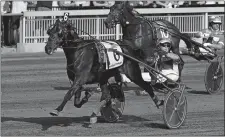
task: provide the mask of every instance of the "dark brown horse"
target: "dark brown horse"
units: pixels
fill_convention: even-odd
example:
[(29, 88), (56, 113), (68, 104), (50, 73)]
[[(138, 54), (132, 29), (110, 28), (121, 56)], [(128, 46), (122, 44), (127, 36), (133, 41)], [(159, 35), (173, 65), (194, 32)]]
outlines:
[[(126, 75), (130, 80), (145, 90), (152, 98), (157, 107), (163, 104), (163, 101), (158, 99), (156, 95), (154, 94), (153, 89), (148, 83), (144, 81), (142, 77), (140, 68), (138, 63), (129, 59), (125, 57), (122, 66), (112, 69), (101, 69), (101, 62), (99, 62), (99, 56), (97, 48), (99, 45), (99, 40), (81, 40), (76, 33), (67, 22), (61, 22), (57, 20), (53, 27), (48, 30), (48, 34), (49, 36), (48, 41), (45, 47), (45, 52), (50, 55), (58, 48), (63, 48), (67, 61), (67, 65), (73, 73), (72, 77), (69, 76), (72, 81), (73, 79), (73, 84), (69, 90), (66, 94), (61, 104), (56, 108), (54, 112), (50, 113), (53, 115), (58, 115), (58, 113), (62, 111), (67, 102), (67, 101), (71, 99), (73, 95), (75, 96), (74, 101), (74, 106), (80, 108), (88, 99), (89, 95), (82, 101), (80, 101), (81, 89), (84, 84), (95, 83), (99, 83), (101, 88), (102, 94), (101, 100), (107, 102), (111, 99), (107, 85), (108, 79), (113, 76), (120, 82), (121, 80), (120, 74), (122, 73)], [(126, 55), (134, 56), (133, 50), (128, 46), (121, 46), (122, 50)], [(68, 39), (69, 35), (72, 38)], [(118, 45), (121, 42), (117, 41)]]
[[(172, 46), (171, 51), (180, 56), (179, 45), (181, 37), (180, 36), (184, 36), (184, 34), (180, 33), (179, 29), (174, 25), (170, 22), (165, 20), (160, 20), (150, 21), (145, 18), (135, 11), (134, 11), (132, 5), (131, 7), (129, 3), (130, 2), (127, 1), (123, 2), (118, 2), (113, 5), (110, 9), (110, 11), (106, 20), (105, 19), (105, 24), (107, 28), (111, 28), (115, 27), (116, 24), (120, 24), (122, 28), (123, 36), (123, 42), (130, 46), (139, 53), (135, 56), (143, 59), (147, 64), (152, 65), (153, 65), (155, 58), (154, 59), (154, 54), (158, 49), (157, 44), (156, 44), (158, 39), (164, 37), (170, 37), (172, 42)], [(184, 63), (181, 57), (180, 57), (179, 72), (179, 78), (181, 78), (181, 72), (183, 68)], [(188, 40), (187, 38), (185, 39), (181, 38), (186, 42), (188, 48), (192, 48), (192, 45)], [(185, 37), (188, 37), (188, 36), (185, 35)]]

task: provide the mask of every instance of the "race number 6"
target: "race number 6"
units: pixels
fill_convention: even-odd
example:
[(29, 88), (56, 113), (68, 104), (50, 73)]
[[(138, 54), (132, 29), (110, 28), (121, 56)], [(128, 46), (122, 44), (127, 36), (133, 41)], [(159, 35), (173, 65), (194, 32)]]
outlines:
[(64, 14), (64, 19), (63, 17), (64, 21), (67, 21), (69, 16), (69, 13), (67, 12), (65, 13)]

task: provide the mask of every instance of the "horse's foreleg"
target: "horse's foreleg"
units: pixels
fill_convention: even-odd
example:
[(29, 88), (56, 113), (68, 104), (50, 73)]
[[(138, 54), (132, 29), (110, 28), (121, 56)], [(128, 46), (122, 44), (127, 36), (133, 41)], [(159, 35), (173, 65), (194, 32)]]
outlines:
[(108, 88), (107, 84), (100, 84), (101, 92), (102, 90), (102, 95), (100, 101), (97, 105), (97, 106), (93, 111), (90, 118), (90, 123), (97, 123), (97, 116), (101, 110), (103, 106), (104, 107), (106, 104), (106, 103), (110, 101), (111, 97), (110, 92)]
[(91, 97), (92, 93), (91, 91), (85, 91), (85, 95), (80, 102), (79, 106), (80, 105), (81, 106), (88, 102), (88, 99)]
[(106, 103), (110, 101), (111, 100), (110, 89), (109, 91), (108, 86), (107, 84), (108, 80), (112, 74), (113, 73), (105, 73), (101, 76), (100, 81), (100, 86), (102, 93), (100, 101), (97, 105), (98, 106), (94, 109), (92, 114), (90, 118), (90, 123), (96, 123), (97, 121), (97, 116), (102, 108), (103, 107), (107, 104)]
[(58, 116), (59, 112), (61, 112), (65, 106), (67, 102), (71, 99), (74, 94), (74, 91), (76, 91), (82, 87), (80, 86), (75, 82), (74, 82), (72, 86), (69, 90), (64, 97), (63, 101), (62, 102), (54, 111), (50, 112), (51, 115)]
[(73, 82), (75, 78), (75, 75), (73, 71), (68, 68), (70, 67), (67, 67), (67, 75), (69, 79), (69, 81), (72, 87)]

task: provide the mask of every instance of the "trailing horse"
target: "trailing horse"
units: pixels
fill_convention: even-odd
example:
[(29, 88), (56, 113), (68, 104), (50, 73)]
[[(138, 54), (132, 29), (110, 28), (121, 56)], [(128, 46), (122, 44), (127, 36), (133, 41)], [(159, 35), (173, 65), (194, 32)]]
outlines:
[[(85, 99), (80, 101), (81, 93), (81, 89), (84, 84), (95, 83), (99, 83), (101, 88), (102, 94), (101, 100), (105, 102), (110, 101), (110, 97), (109, 90), (107, 86), (108, 79), (113, 76), (117, 79), (118, 82), (121, 82), (121, 73), (125, 74), (130, 80), (145, 90), (150, 95), (157, 107), (163, 105), (163, 101), (158, 99), (156, 95), (154, 94), (153, 89), (148, 83), (144, 81), (142, 77), (140, 68), (138, 63), (120, 55), (116, 54), (113, 52), (110, 54), (117, 60), (123, 58), (123, 63), (114, 68), (110, 69), (106, 67), (109, 62), (107, 61), (100, 61), (101, 56), (100, 52), (99, 47), (107, 43), (112, 43), (107, 45), (111, 47), (121, 48), (122, 52), (133, 57), (134, 55), (133, 49), (126, 45), (120, 45), (120, 41), (107, 41), (101, 42), (97, 40), (84, 40), (80, 39), (74, 30), (68, 22), (62, 22), (57, 20), (53, 27), (48, 30), (49, 37), (45, 47), (45, 52), (50, 55), (58, 48), (62, 48), (66, 56), (67, 61), (67, 65), (73, 73), (72, 80), (73, 78), (73, 83), (71, 87), (65, 96), (61, 104), (50, 114), (54, 115), (58, 115), (58, 113), (62, 111), (67, 102), (67, 101), (71, 99), (73, 95), (75, 96), (74, 101), (74, 106), (79, 108), (86, 102), (90, 96), (88, 95)], [(105, 53), (109, 51), (105, 47)], [(95, 117), (97, 114), (94, 114)], [(70, 39), (67, 38), (70, 37)]]
[[(186, 35), (182, 34), (177, 27), (170, 22), (166, 20), (160, 20), (150, 21), (140, 15), (140, 14), (133, 10), (133, 7), (129, 4), (128, 0), (124, 2), (119, 2), (110, 7), (110, 11), (106, 20), (105, 21), (105, 25), (107, 28), (111, 28), (115, 27), (116, 24), (120, 24), (122, 28), (123, 36), (123, 42), (128, 45), (132, 47), (135, 51), (137, 51), (136, 57), (138, 57), (145, 61), (148, 65), (153, 65), (155, 61), (155, 57), (154, 54), (159, 51), (156, 43), (159, 38), (165, 37), (170, 38), (172, 42), (172, 46), (171, 48), (172, 52), (180, 56), (180, 55), (179, 48), (180, 39), (182, 38), (185, 42), (186, 43), (188, 48), (191, 49), (192, 45), (190, 41), (188, 40)], [(181, 73), (183, 68), (184, 62), (181, 57), (180, 57), (179, 70), (179, 78), (181, 78)]]

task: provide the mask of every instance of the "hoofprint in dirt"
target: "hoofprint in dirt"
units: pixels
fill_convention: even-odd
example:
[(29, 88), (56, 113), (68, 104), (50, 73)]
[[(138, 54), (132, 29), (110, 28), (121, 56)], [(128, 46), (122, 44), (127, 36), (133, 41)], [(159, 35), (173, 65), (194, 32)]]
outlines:
[[(188, 57), (184, 56), (185, 65), (182, 80), (191, 89), (187, 89), (184, 95), (187, 97), (188, 103), (188, 112), (186, 122), (180, 129), (172, 130), (167, 130), (163, 122), (162, 111), (156, 108), (148, 96), (136, 96), (134, 90), (141, 90), (133, 84), (128, 84), (129, 88), (125, 88), (125, 94), (126, 102), (123, 117), (116, 123), (107, 123), (99, 116), (99, 123), (98, 123), (90, 129), (86, 127), (84, 121), (89, 122), (89, 116), (97, 101), (99, 101), (100, 95), (99, 93), (94, 93), (89, 102), (79, 109), (73, 107), (73, 101), (70, 101), (66, 106), (62, 116), (58, 117), (53, 117), (49, 115), (49, 112), (60, 102), (70, 85), (66, 75), (65, 64), (65, 59), (63, 53), (58, 53), (50, 57), (41, 53), (36, 53), (32, 54), (17, 54), (10, 56), (6, 55), (2, 57), (2, 99), (1, 104), (2, 128), (1, 135), (11, 135), (15, 136), (38, 135), (96, 135), (165, 135), (224, 135), (224, 87), (222, 87), (222, 91), (217, 95), (208, 95), (205, 90), (204, 83), (204, 75), (205, 69), (208, 64), (204, 62), (198, 62)], [(161, 93), (161, 98), (165, 97)]]

